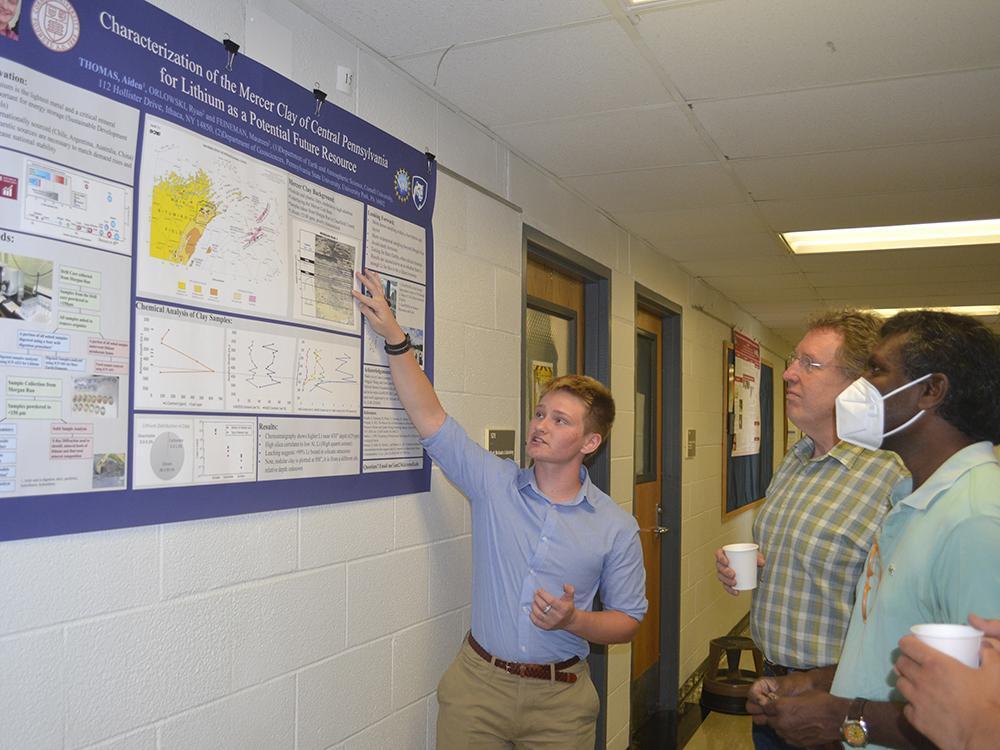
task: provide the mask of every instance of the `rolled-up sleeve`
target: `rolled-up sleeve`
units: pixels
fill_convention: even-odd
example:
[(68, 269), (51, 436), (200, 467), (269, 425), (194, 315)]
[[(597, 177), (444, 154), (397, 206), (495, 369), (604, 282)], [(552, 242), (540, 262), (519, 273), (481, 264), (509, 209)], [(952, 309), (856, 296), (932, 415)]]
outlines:
[(648, 603), (645, 593), (645, 571), (638, 526), (634, 519), (630, 518), (630, 523), (617, 534), (602, 571), (600, 587), (601, 600), (605, 609), (620, 611), (638, 621), (642, 620), (648, 608)]

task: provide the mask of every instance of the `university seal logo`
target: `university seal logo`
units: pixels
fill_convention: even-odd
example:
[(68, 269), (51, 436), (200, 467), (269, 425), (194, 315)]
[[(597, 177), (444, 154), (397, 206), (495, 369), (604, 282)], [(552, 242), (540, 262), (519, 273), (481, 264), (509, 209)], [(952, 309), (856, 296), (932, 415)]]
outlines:
[(36, 0), (32, 8), (31, 15), (32, 27), (39, 41), (50, 50), (57, 52), (65, 52), (74, 47), (80, 36), (80, 22), (76, 11), (69, 0)]
[(412, 181), (412, 187), (413, 203), (418, 211), (422, 210), (427, 201), (428, 184), (426, 180), (419, 176), (413, 176)]

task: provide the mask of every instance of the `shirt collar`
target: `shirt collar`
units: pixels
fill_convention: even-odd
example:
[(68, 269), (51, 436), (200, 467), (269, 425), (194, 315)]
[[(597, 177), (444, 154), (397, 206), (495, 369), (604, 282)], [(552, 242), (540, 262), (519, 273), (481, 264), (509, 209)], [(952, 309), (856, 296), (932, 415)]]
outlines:
[(593, 486), (589, 477), (586, 467), (581, 465), (580, 474), (581, 488), (575, 497), (570, 501), (559, 503), (554, 503), (545, 494), (541, 492), (537, 485), (533, 466), (525, 468), (520, 470), (517, 482), (518, 490), (524, 490), (529, 487), (535, 495), (555, 505), (572, 506), (578, 505), (585, 501), (589, 505), (595, 508), (595, 501), (593, 497)]
[(894, 506), (898, 503), (923, 511), (944, 491), (956, 483), (965, 473), (978, 466), (990, 463), (1000, 463), (990, 442), (984, 441), (969, 445), (949, 457), (919, 488), (911, 492), (912, 480), (908, 479), (898, 484), (893, 491), (891, 501)]
[(852, 469), (854, 463), (865, 455), (872, 452), (842, 440), (838, 441), (826, 454), (813, 458), (812, 454), (815, 448), (815, 444), (811, 437), (805, 436), (793, 448), (799, 460), (803, 463), (823, 460), (829, 457), (841, 464), (848, 470)]

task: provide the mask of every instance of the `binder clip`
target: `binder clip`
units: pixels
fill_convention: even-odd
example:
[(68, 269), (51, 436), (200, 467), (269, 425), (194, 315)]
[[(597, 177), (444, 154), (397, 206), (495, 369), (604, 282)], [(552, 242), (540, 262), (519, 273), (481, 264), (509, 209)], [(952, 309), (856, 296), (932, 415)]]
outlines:
[(425, 151), (425, 156), (427, 160), (427, 171), (430, 172), (433, 164), (435, 162), (436, 158), (435, 154), (434, 154), (428, 150)]
[(318, 117), (321, 107), (327, 97), (327, 93), (318, 88), (319, 84), (315, 81), (314, 85), (316, 86), (313, 90), (315, 101), (314, 117)]
[(231, 72), (235, 61), (236, 55), (240, 47), (241, 46), (227, 36), (222, 41), (227, 53), (227, 61), (225, 67), (226, 71)]

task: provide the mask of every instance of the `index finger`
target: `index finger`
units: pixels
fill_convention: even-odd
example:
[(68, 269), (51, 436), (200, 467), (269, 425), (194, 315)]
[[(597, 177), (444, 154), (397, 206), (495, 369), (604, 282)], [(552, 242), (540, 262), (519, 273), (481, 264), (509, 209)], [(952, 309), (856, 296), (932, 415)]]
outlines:
[(375, 291), (382, 292), (381, 280), (377, 272), (371, 270), (366, 268), (363, 272), (359, 271), (354, 274), (365, 288), (374, 295)]
[(913, 635), (908, 634), (900, 639), (899, 646), (901, 653), (912, 660), (916, 664), (920, 664), (931, 653), (935, 650), (923, 642)]
[(906, 654), (902, 652), (898, 658), (897, 658), (893, 668), (896, 674), (902, 677), (906, 675), (912, 675), (919, 667), (919, 663)]
[(554, 604), (555, 600), (553, 596), (543, 589), (536, 589), (534, 599), (542, 607)]
[(985, 635), (992, 637), (1000, 637), (1000, 619), (996, 619), (990, 620), (971, 613), (968, 619), (970, 625), (984, 632)]

